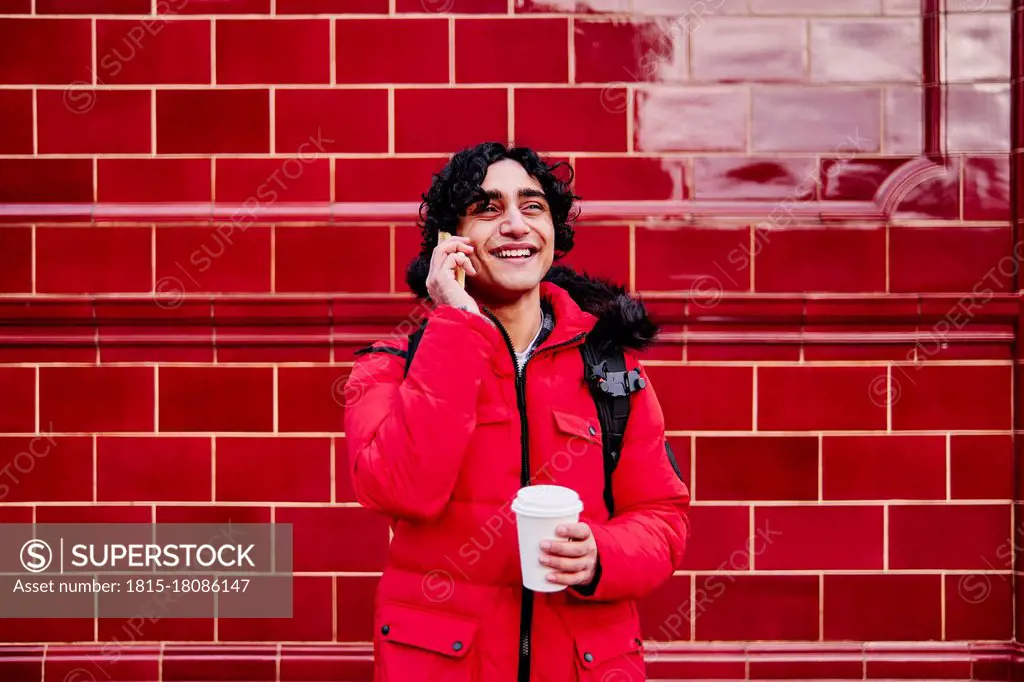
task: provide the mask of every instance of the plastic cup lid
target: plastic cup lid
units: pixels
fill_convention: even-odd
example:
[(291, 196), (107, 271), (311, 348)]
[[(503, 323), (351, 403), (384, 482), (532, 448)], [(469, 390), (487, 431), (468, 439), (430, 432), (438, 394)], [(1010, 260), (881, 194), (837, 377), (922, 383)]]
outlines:
[(582, 510), (582, 503), (578, 494), (573, 490), (564, 486), (550, 485), (535, 485), (522, 488), (518, 491), (516, 498), (512, 504), (513, 511), (538, 516), (558, 516), (576, 513)]

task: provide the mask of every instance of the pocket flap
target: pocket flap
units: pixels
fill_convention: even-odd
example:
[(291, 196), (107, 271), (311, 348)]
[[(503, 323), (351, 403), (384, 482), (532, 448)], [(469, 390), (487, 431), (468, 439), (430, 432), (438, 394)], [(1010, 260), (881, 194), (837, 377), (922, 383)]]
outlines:
[(485, 424), (505, 422), (510, 420), (512, 415), (511, 411), (506, 405), (492, 401), (479, 405), (477, 410), (476, 421), (477, 424)]
[(592, 443), (601, 444), (601, 432), (600, 423), (595, 419), (589, 422), (585, 419), (577, 415), (552, 409), (552, 412), (557, 428), (562, 432), (569, 435), (579, 437)]
[(380, 633), (384, 642), (390, 641), (420, 648), (436, 653), (454, 658), (464, 657), (473, 643), (478, 626), (477, 622), (457, 615), (395, 603), (382, 604)]
[(623, 655), (643, 651), (643, 644), (635, 628), (629, 620), (614, 622), (607, 622), (601, 627), (588, 628), (578, 631), (575, 637), (576, 652), (581, 665), (587, 669), (592, 669)]

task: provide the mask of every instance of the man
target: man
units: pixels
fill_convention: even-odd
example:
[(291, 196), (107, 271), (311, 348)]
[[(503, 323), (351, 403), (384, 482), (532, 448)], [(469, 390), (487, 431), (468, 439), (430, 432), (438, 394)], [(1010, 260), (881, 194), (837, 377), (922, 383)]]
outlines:
[[(530, 149), (486, 143), (457, 153), (434, 179), (421, 208), (423, 248), (406, 273), (410, 288), (433, 304), (410, 361), (410, 341), (373, 345), (359, 356), (347, 386), (345, 429), (354, 486), (360, 504), (390, 516), (394, 537), (377, 596), (374, 644), (377, 682), (565, 682), (569, 681), (622, 682), (645, 679), (641, 632), (635, 602), (665, 582), (679, 565), (686, 545), (689, 495), (665, 439), (662, 409), (634, 352), (650, 343), (656, 331), (641, 303), (618, 288), (552, 264), (574, 246), (574, 196), (568, 183)], [(568, 588), (550, 593), (523, 589), (514, 514), (508, 509), (521, 485), (552, 483), (576, 490), (584, 504), (579, 523), (569, 524), (543, 546), (542, 563), (550, 569), (548, 581)], [(601, 423), (579, 346), (598, 341), (625, 354), (627, 369), (637, 370), (626, 429), (607, 491)], [(605, 494), (614, 500), (610, 517)], [(453, 235), (439, 242), (440, 231)]]

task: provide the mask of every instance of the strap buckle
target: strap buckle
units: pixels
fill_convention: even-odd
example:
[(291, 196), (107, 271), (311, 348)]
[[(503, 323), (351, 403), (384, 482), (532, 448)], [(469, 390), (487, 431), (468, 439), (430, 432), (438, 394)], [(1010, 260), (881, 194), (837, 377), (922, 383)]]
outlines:
[(597, 364), (590, 365), (590, 371), (589, 382), (593, 387), (606, 393), (613, 397), (625, 397), (636, 391), (643, 389), (647, 384), (641, 375), (639, 369), (613, 372), (608, 371), (607, 362), (603, 361)]

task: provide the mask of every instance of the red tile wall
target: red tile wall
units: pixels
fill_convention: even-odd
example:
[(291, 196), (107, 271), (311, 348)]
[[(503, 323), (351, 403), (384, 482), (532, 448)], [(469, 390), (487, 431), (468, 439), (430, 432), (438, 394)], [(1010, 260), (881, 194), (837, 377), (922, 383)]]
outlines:
[[(146, 631), (138, 659), (116, 670), (130, 679), (188, 680), (215, 674), (183, 647), (155, 655), (159, 644), (241, 643), (251, 648), (230, 679), (368, 679), (363, 663), (308, 662), (300, 644), (369, 642), (373, 589), (387, 554), (388, 524), (358, 507), (347, 476), (341, 404), (354, 349), (391, 332), (407, 313), (403, 267), (419, 248), (413, 207), (449, 153), (484, 139), (513, 140), (572, 163), (585, 209), (571, 263), (617, 279), (644, 295), (667, 326), (648, 362), (693, 499), (693, 538), (684, 567), (641, 607), (647, 639), (711, 652), (720, 643), (844, 646), (875, 641), (1007, 642), (1020, 634), (1021, 597), (1012, 588), (1014, 538), (1020, 539), (1019, 385), (1017, 282), (1024, 225), (1023, 0), (945, 2), (942, 107), (927, 105), (924, 84), (940, 51), (926, 19), (934, 0), (586, 0), (0, 0), (0, 469), (11, 465), (38, 432), (56, 433), (53, 451), (15, 482), (0, 479), (0, 518), (8, 522), (270, 520), (295, 524), (297, 553), (294, 620), (164, 620)], [(900, 661), (819, 663), (655, 660), (651, 675), (660, 678), (966, 677), (953, 663), (898, 670)], [(124, 639), (119, 620), (0, 621), (0, 640), (11, 647)], [(405, 202), (395, 218), (310, 219), (304, 214), (330, 202)], [(213, 203), (293, 211), (294, 217), (206, 221)], [(39, 679), (41, 656), (0, 658), (0, 679)], [(123, 217), (90, 221), (59, 217), (74, 204), (122, 205)], [(252, 642), (295, 644), (276, 667), (251, 653)], [(658, 202), (689, 202), (692, 220), (659, 214)], [(944, 166), (913, 172), (925, 152), (940, 152)], [(63, 679), (75, 666), (53, 658), (46, 679)], [(975, 674), (999, 667), (976, 659)]]

